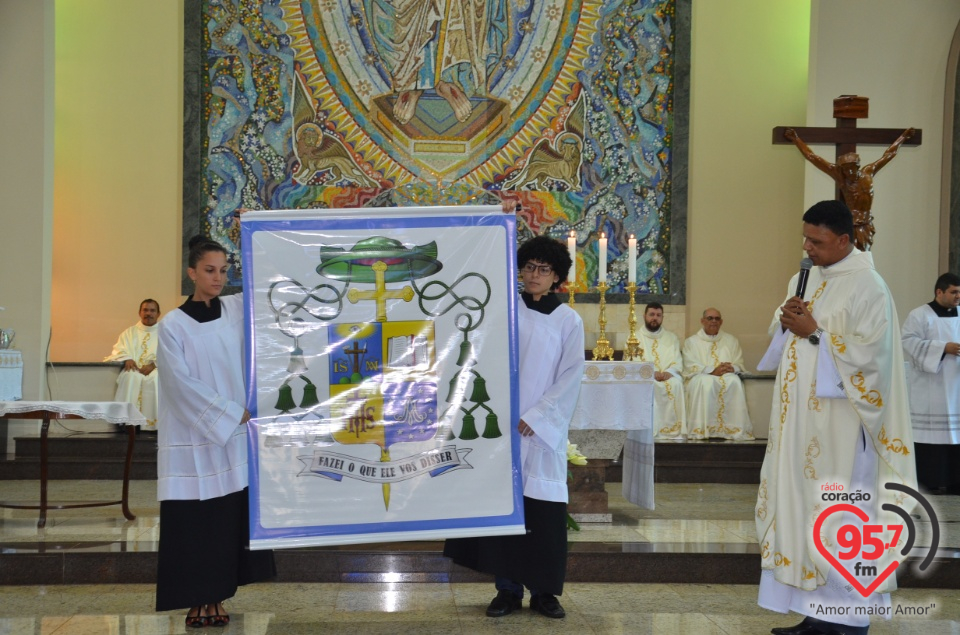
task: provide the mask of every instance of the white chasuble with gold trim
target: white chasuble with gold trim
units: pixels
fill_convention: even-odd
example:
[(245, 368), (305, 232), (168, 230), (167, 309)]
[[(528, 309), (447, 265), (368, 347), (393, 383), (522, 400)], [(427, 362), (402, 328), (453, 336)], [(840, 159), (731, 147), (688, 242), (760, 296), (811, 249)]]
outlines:
[[(142, 428), (146, 430), (156, 430), (158, 414), (157, 370), (155, 369), (145, 376), (136, 370), (121, 371), (117, 379), (117, 389), (114, 400), (133, 403), (146, 419), (147, 423)], [(105, 357), (103, 361), (120, 361), (133, 360), (139, 368), (156, 362), (158, 335), (158, 325), (146, 326), (139, 322), (122, 332), (109, 356)]]
[(640, 361), (654, 363), (657, 372), (668, 372), (673, 375), (668, 380), (655, 382), (654, 392), (653, 429), (655, 438), (682, 438), (687, 434), (685, 404), (683, 388), (681, 351), (679, 338), (673, 333), (662, 328), (653, 333), (643, 327), (637, 334), (642, 350)]
[[(725, 332), (712, 336), (701, 330), (686, 340), (682, 352), (684, 367), (687, 425), (690, 438), (720, 438), (742, 440), (753, 440), (752, 423), (749, 416), (743, 384), (738, 374), (744, 367), (742, 351), (737, 338)], [(717, 376), (710, 374), (719, 364), (729, 362), (734, 366), (735, 372)]]
[[(768, 440), (755, 513), (763, 568), (773, 571), (777, 582), (810, 591), (825, 583), (832, 567), (816, 548), (812, 530), (819, 514), (834, 503), (824, 501), (823, 494), (839, 483), (848, 493), (862, 426), (865, 431), (865, 440), (875, 448), (879, 458), (871, 495), (876, 509), (888, 502), (909, 511), (914, 499), (883, 488), (889, 482), (917, 487), (898, 317), (889, 289), (875, 269), (871, 254), (855, 250), (842, 261), (829, 267), (813, 267), (807, 287), (812, 314), (823, 333), (819, 345), (790, 334), (780, 360), (772, 408)], [(829, 355), (841, 376), (844, 398), (819, 398), (816, 384), (818, 355)], [(838, 523), (824, 523), (821, 540), (828, 549), (835, 550)], [(873, 562), (882, 571), (899, 552), (899, 546), (885, 550), (883, 557)], [(892, 574), (875, 590), (882, 593), (897, 588)], [(790, 297), (797, 283), (795, 275), (787, 290)], [(831, 520), (840, 518), (844, 514), (832, 514)]]

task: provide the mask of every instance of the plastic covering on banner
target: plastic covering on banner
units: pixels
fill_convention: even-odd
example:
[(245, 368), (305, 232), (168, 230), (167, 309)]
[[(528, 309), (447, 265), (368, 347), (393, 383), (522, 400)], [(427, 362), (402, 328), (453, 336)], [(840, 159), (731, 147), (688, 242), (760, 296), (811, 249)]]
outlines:
[(241, 217), (246, 335), (251, 525), (251, 548), (257, 549), (524, 533), (519, 451), (517, 400), (515, 217), (495, 207), (468, 207), (248, 212)]

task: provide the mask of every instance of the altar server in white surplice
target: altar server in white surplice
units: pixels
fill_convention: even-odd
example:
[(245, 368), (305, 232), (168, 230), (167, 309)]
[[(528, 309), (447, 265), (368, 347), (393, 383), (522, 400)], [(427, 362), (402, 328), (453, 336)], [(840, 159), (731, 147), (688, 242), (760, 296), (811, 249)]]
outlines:
[(918, 481), (929, 490), (939, 493), (960, 494), (960, 471), (957, 467), (960, 462), (960, 319), (957, 308), (960, 303), (960, 276), (946, 272), (935, 282), (935, 300), (914, 310), (907, 317), (902, 330), (903, 350), (908, 363), (907, 374), (911, 416), (916, 450)]
[(558, 300), (554, 292), (567, 277), (572, 262), (564, 244), (543, 235), (527, 240), (518, 250), (517, 259), (524, 288), (517, 309), (519, 372), (519, 420), (521, 473), (526, 534), (514, 536), (495, 536), (447, 540), (443, 553), (457, 564), (494, 576), (497, 594), (486, 609), (486, 616), (500, 618), (520, 609), (526, 587), (530, 592), (530, 608), (549, 618), (563, 618), (565, 613), (557, 597), (562, 594), (566, 571), (567, 549), (567, 433), (578, 399), (584, 364), (583, 322), (576, 312)]
[(645, 327), (637, 333), (642, 352), (640, 361), (655, 363), (655, 380), (653, 422), (654, 435), (658, 439), (681, 439), (687, 433), (682, 373), (683, 364), (681, 354), (680, 340), (676, 335), (662, 328), (663, 308), (660, 303), (652, 302), (646, 306), (644, 313)]
[(142, 429), (149, 431), (156, 431), (158, 406), (156, 361), (157, 345), (157, 324), (160, 313), (159, 303), (152, 299), (146, 299), (141, 303), (139, 311), (140, 321), (127, 329), (120, 335), (111, 353), (104, 361), (124, 361), (124, 366), (118, 377), (115, 401), (133, 403), (144, 416), (147, 423)]
[(251, 414), (245, 409), (244, 350), (244, 315), (242, 295), (219, 297), (227, 278), (228, 264), (224, 246), (203, 236), (195, 236), (189, 243), (187, 276), (194, 282), (194, 293), (164, 319), (160, 327), (159, 364), (163, 424), (158, 434), (157, 483), (160, 515), (155, 598), (157, 612), (189, 607), (185, 620), (187, 630), (204, 626), (223, 627), (231, 620), (222, 602), (234, 596), (238, 587), (274, 576), (276, 572), (272, 550), (249, 550), (249, 510), (246, 424)]
[[(773, 628), (772, 633), (867, 633), (870, 615), (891, 615), (889, 592), (896, 588), (895, 575), (889, 575), (866, 598), (844, 578), (818, 548), (813, 529), (820, 514), (836, 503), (824, 493), (870, 494), (870, 499), (851, 497), (852, 504), (874, 524), (882, 523), (881, 506), (888, 503), (909, 514), (915, 501), (911, 496), (884, 488), (889, 483), (917, 487), (898, 317), (890, 290), (874, 268), (872, 254), (853, 248), (853, 218), (848, 208), (841, 201), (822, 201), (803, 214), (803, 248), (813, 262), (804, 298), (793, 295), (798, 276), (789, 283), (787, 300), (780, 308), (771, 355), (779, 359), (767, 444), (755, 514), (762, 567), (758, 605), (782, 613), (792, 611), (808, 617), (794, 627)], [(838, 532), (847, 523), (863, 536), (863, 521), (851, 512), (832, 512), (826, 517), (819, 538), (836, 560), (866, 587), (876, 579), (854, 569), (863, 563), (838, 559)], [(900, 553), (899, 544), (869, 561), (876, 571), (884, 571)]]
[(743, 440), (753, 440), (752, 427), (748, 412), (743, 384), (738, 374), (744, 367), (742, 351), (737, 338), (728, 333), (720, 331), (723, 321), (720, 312), (714, 308), (709, 308), (704, 311), (701, 321), (702, 329), (685, 341), (682, 352), (688, 438), (696, 439), (717, 438)]

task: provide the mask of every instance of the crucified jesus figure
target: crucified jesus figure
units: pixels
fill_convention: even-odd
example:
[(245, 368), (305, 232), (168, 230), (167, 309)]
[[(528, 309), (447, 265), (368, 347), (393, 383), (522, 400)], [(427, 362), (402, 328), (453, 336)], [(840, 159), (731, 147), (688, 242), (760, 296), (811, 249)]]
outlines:
[(874, 196), (873, 187), (873, 176), (895, 157), (901, 145), (913, 136), (915, 128), (908, 128), (900, 137), (889, 146), (878, 160), (861, 168), (859, 154), (849, 153), (839, 156), (835, 164), (815, 154), (799, 137), (793, 129), (787, 129), (784, 133), (785, 138), (793, 142), (807, 160), (820, 170), (834, 179), (844, 201), (853, 215), (855, 234), (855, 245), (860, 250), (869, 251), (872, 245), (875, 232), (871, 210)]

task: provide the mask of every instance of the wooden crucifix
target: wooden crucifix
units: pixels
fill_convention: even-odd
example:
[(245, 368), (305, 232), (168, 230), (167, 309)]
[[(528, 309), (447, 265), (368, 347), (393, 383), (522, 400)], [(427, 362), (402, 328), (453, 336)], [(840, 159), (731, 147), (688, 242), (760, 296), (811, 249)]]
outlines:
[[(922, 131), (911, 128), (905, 130), (886, 128), (857, 128), (857, 119), (868, 118), (868, 98), (859, 96), (843, 95), (834, 100), (834, 116), (837, 122), (836, 127), (791, 127), (780, 126), (773, 128), (773, 144), (794, 144), (811, 163), (836, 181), (836, 198), (845, 202), (853, 214), (855, 234), (854, 241), (859, 249), (867, 251), (871, 248), (875, 231), (871, 211), (873, 199), (873, 175), (895, 157), (901, 145), (920, 145), (922, 141)], [(860, 156), (856, 154), (857, 144), (890, 145), (879, 160), (865, 166), (860, 167)], [(836, 148), (836, 163), (832, 163), (812, 152), (806, 143), (819, 144), (834, 144)]]

